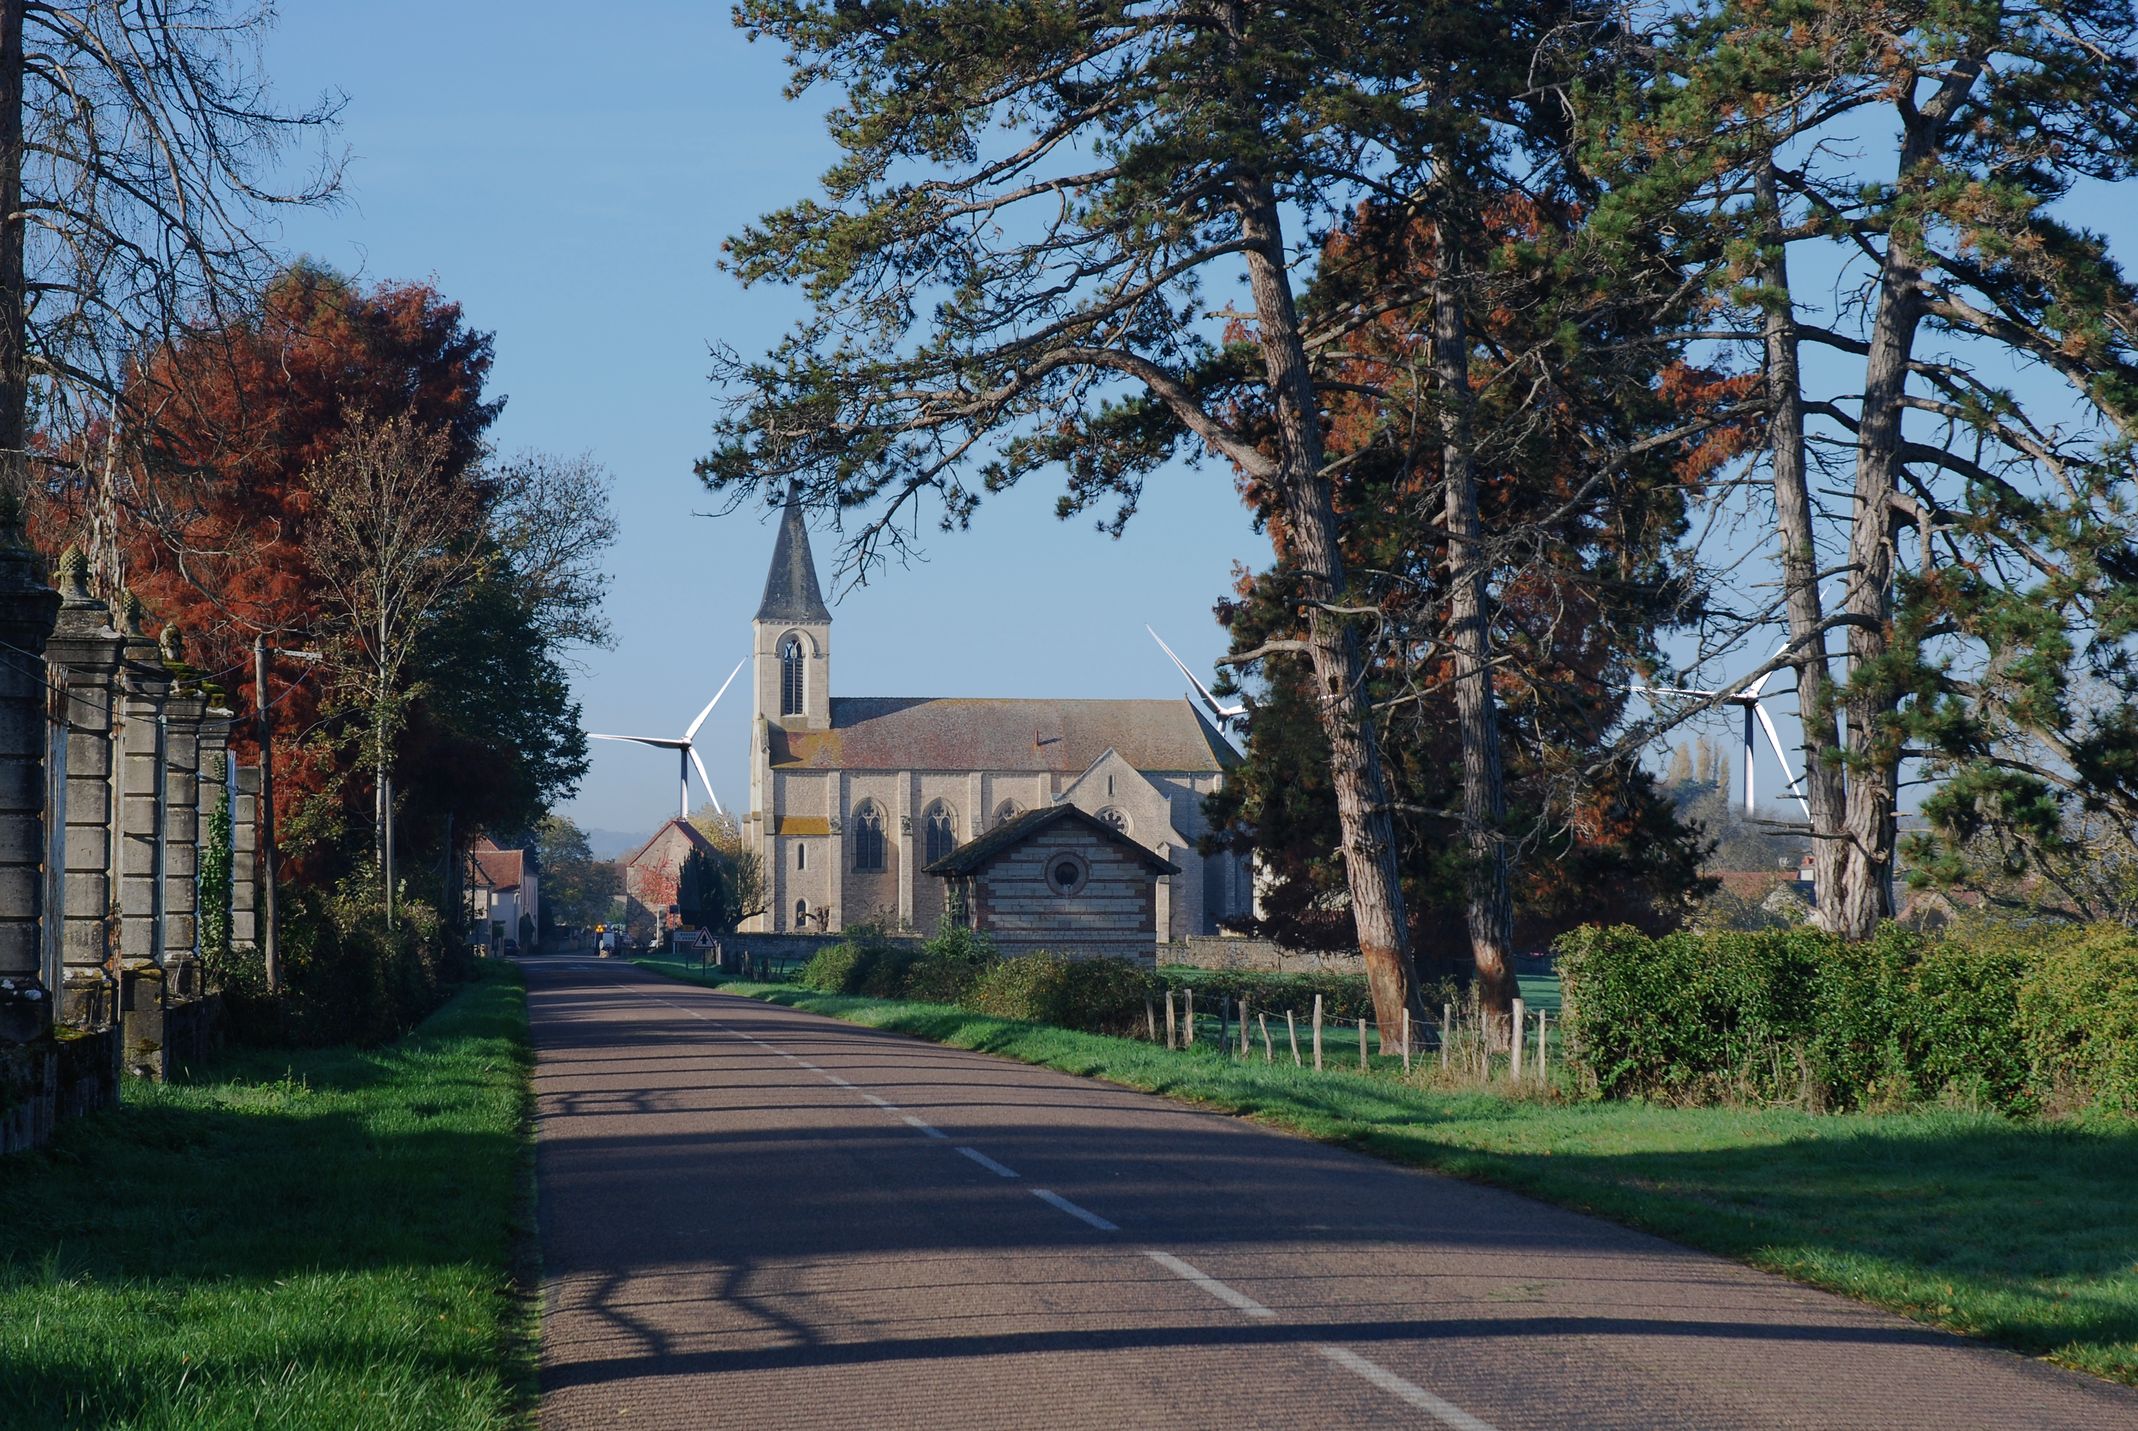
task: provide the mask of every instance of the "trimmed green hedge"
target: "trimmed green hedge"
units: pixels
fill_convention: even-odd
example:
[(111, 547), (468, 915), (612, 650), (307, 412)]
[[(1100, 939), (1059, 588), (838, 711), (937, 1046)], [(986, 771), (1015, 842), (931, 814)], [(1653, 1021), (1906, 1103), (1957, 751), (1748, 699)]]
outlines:
[(973, 1012), (1094, 1032), (1127, 1033), (1142, 1027), (1147, 999), (1158, 987), (1153, 975), (1136, 964), (1116, 958), (1077, 959), (1044, 952), (1003, 959), (984, 933), (949, 928), (923, 945), (893, 940), (869, 926), (813, 956), (797, 981), (813, 991), (959, 1005)]
[(1323, 995), (1325, 1016), (1344, 1021), (1375, 1017), (1369, 985), (1362, 975), (1327, 972), (1291, 974), (1169, 966), (1158, 971), (1165, 987), (1175, 990), (1193, 988), (1200, 1008), (1206, 995), (1214, 1009), (1218, 995), (1248, 999), (1253, 1007), (1271, 1010), (1292, 1009), (1303, 1015), (1311, 1008), (1315, 994)]
[(1576, 930), (1559, 941), (1569, 1064), (1603, 1095), (1651, 1097), (1680, 1102), (1787, 1101), (1832, 1108), (1890, 1107), (1936, 1099), (2020, 1114), (2098, 1109), (2138, 1113), (2138, 934), (2114, 927), (2050, 931), (1974, 930), (1964, 938), (1935, 939), (1889, 927), (1861, 945), (1806, 929), (1651, 938), (1626, 927)]

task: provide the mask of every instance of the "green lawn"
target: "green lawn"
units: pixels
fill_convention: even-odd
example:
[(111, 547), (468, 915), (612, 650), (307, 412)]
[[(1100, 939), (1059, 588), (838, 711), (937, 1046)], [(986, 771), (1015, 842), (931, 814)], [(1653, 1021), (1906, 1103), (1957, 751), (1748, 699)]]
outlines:
[[(1522, 1190), (2115, 1380), (2138, 1384), (2138, 1123), (2029, 1123), (1954, 1112), (1819, 1117), (1787, 1110), (1684, 1109), (1430, 1090), (1388, 1074), (1322, 1073), (1230, 1059), (1205, 1046), (1190, 1052), (968, 1014), (945, 1006), (816, 994), (791, 986), (722, 981), (728, 991), (1213, 1106), (1393, 1159)], [(696, 968), (641, 960), (658, 971), (700, 980)]]
[(237, 1051), (182, 1086), (127, 1085), (125, 1106), (69, 1125), (50, 1149), (0, 1161), (0, 1423), (8, 1427), (506, 1427), (524, 1423), (532, 1400), (534, 1309), (511, 1275), (526, 1231), (528, 1054), (523, 989), (510, 965), (484, 964), (483, 975), (404, 1041), (375, 1050)]

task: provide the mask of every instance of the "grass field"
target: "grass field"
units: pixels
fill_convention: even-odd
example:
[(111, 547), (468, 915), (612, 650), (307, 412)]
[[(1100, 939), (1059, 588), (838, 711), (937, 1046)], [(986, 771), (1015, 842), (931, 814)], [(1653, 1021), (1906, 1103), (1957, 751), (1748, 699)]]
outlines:
[(127, 1084), (125, 1106), (67, 1126), (51, 1149), (0, 1161), (0, 1423), (14, 1431), (46, 1427), (490, 1428), (523, 1424), (532, 1400), (534, 1307), (515, 1293), (511, 1273), (526, 1213), (528, 1049), (523, 995), (515, 969), (496, 964), (405, 1040), (376, 1050), (237, 1051), (185, 1085)]
[[(729, 991), (1216, 1107), (1396, 1160), (1518, 1189), (2105, 1377), (2138, 1385), (2138, 1123), (2027, 1123), (1958, 1112), (1825, 1116), (1775, 1109), (1686, 1109), (1431, 1090), (1385, 1075), (1303, 1071), (1228, 1058), (1205, 1046), (1191, 1052), (964, 1013), (944, 1006), (815, 994), (794, 987), (722, 981)], [(701, 980), (696, 967), (641, 961), (659, 971)]]

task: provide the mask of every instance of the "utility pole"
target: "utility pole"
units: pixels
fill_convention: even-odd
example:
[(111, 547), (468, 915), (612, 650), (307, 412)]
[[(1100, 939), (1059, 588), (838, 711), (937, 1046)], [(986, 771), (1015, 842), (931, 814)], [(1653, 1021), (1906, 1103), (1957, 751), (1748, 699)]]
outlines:
[(270, 995), (280, 992), (281, 982), (279, 942), (272, 731), (271, 709), (267, 681), (269, 649), (265, 632), (255, 637), (254, 649), (256, 722), (260, 764), (259, 801), (259, 867), (262, 879), (260, 906), (260, 935), (266, 985)]

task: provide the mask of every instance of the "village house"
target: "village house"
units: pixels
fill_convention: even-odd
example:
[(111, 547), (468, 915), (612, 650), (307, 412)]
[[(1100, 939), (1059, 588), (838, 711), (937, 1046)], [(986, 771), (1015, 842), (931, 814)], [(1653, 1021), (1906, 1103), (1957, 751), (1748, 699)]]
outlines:
[(622, 862), (626, 928), (636, 937), (651, 939), (672, 926), (669, 917), (678, 901), (682, 866), (693, 850), (712, 855), (716, 849), (703, 833), (684, 819), (672, 817)]
[[(468, 878), (472, 929), (494, 949), (500, 949), (507, 940), (522, 941), (529, 946), (538, 942), (541, 922), (538, 870), (530, 852), (523, 849), (503, 850), (487, 837), (479, 838), (469, 853)], [(528, 921), (523, 930), (522, 915)]]
[(754, 632), (749, 811), (743, 832), (764, 863), (768, 909), (745, 927), (760, 932), (835, 931), (868, 918), (929, 935), (942, 925), (944, 884), (921, 873), (962, 846), (1026, 813), (1069, 804), (1113, 829), (1167, 867), (1156, 884), (1151, 928), (1158, 943), (1221, 932), (1221, 922), (1249, 914), (1254, 896), (1250, 865), (1241, 855), (1197, 849), (1207, 830), (1202, 804), (1240, 760), (1236, 751), (1189, 700), (995, 699), (836, 696), (831, 691), (831, 615), (821, 596), (803, 513), (791, 499), (782, 515)]

